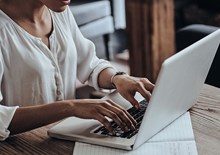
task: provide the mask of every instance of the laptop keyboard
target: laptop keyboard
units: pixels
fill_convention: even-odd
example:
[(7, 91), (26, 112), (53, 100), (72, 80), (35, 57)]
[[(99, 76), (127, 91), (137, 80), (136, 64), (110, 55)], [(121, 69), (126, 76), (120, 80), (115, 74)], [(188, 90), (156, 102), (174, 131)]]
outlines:
[(130, 115), (136, 120), (137, 124), (136, 128), (135, 130), (123, 131), (113, 120), (111, 123), (112, 127), (115, 131), (115, 135), (112, 135), (103, 125), (94, 130), (93, 133), (98, 134), (111, 136), (115, 136), (123, 138), (127, 138), (129, 139), (136, 134), (139, 130), (142, 120), (148, 104), (145, 99), (139, 103), (140, 105), (140, 109), (136, 109), (135, 107), (131, 107), (131, 108), (127, 110)]

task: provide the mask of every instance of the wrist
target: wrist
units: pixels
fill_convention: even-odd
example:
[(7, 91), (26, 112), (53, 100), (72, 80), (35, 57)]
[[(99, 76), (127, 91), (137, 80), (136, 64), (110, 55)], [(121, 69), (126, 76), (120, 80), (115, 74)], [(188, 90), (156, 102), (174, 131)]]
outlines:
[(117, 78), (121, 76), (126, 75), (126, 73), (124, 72), (118, 71), (120, 72), (116, 72), (113, 76), (112, 74), (111, 80), (111, 84), (114, 89), (116, 89), (116, 81), (115, 81)]
[(62, 100), (64, 101), (59, 101), (56, 103), (62, 105), (59, 107), (61, 112), (62, 112), (65, 118), (68, 117), (70, 117), (74, 115), (75, 106), (75, 102), (77, 101), (74, 100)]

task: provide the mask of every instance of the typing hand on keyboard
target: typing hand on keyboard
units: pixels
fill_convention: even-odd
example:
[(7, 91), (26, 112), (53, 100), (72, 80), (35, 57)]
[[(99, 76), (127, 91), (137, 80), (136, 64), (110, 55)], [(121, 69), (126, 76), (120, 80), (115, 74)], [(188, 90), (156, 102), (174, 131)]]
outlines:
[(138, 109), (139, 107), (139, 102), (135, 99), (135, 95), (137, 92), (139, 93), (148, 101), (150, 100), (151, 94), (154, 88), (154, 84), (150, 82), (147, 78), (142, 78), (130, 76), (126, 74), (121, 75), (121, 74), (116, 75), (118, 76), (113, 76), (112, 80), (111, 80), (113, 84), (122, 97), (123, 97), (128, 101), (134, 106)]
[(143, 117), (147, 107), (147, 103), (146, 100), (144, 100), (140, 102), (140, 108), (138, 109), (134, 108), (136, 107), (131, 107), (131, 108), (127, 110), (130, 115), (136, 120), (137, 124), (136, 129), (134, 130), (123, 131), (113, 120), (111, 123), (111, 125), (115, 132), (115, 134), (114, 135), (107, 130), (104, 126), (101, 126), (97, 128), (93, 131), (92, 132), (96, 134), (106, 135), (111, 136), (115, 136), (123, 138), (128, 138), (128, 139), (135, 135), (139, 130), (139, 128), (141, 124)]

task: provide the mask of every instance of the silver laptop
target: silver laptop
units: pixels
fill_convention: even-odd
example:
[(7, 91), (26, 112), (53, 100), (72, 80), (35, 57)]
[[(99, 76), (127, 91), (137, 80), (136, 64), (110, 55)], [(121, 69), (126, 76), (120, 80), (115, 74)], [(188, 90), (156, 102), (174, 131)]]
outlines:
[[(71, 117), (66, 119), (49, 129), (48, 132), (49, 136), (62, 139), (83, 142), (93, 144), (128, 150), (136, 149), (137, 148), (172, 122), (184, 113), (196, 103), (198, 96), (206, 78), (214, 57), (219, 46), (220, 40), (220, 30), (218, 30), (169, 58), (163, 63), (154, 89), (149, 103), (145, 103), (145, 106), (141, 122), (137, 131), (128, 137), (124, 135), (111, 136), (101, 125), (97, 120), (88, 120)], [(111, 98), (111, 99), (126, 108), (130, 108), (130, 104), (116, 92), (114, 92), (105, 98)], [(140, 101), (144, 98), (139, 95), (135, 97)]]

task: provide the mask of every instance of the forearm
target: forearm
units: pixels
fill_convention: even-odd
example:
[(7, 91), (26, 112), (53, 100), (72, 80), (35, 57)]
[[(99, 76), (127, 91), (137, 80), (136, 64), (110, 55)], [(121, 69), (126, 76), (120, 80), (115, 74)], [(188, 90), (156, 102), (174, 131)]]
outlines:
[(129, 114), (129, 113), (117, 104), (110, 100), (92, 99), (80, 99), (78, 100), (66, 100), (54, 103), (49, 103), (51, 104), (30, 107), (22, 108), (17, 109), (9, 127), (9, 131), (14, 134), (30, 130), (39, 127), (49, 124), (67, 117), (73, 116), (84, 119), (95, 119), (104, 124), (109, 131), (113, 132), (111, 125), (106, 118), (106, 116), (114, 120), (122, 129), (125, 128), (125, 125), (130, 129), (134, 130), (136, 122)]
[(55, 122), (67, 117), (71, 115), (71, 111), (70, 113), (71, 108), (71, 104), (67, 102), (61, 102), (52, 103), (43, 105), (26, 107), (22, 107), (17, 109), (9, 126), (9, 132), (10, 130), (11, 134), (15, 134), (23, 132), (36, 128)]
[(109, 89), (115, 88), (112, 86), (111, 80), (111, 77), (117, 72), (112, 68), (107, 68), (105, 69), (99, 74), (98, 79), (98, 83), (100, 88), (104, 88)]

